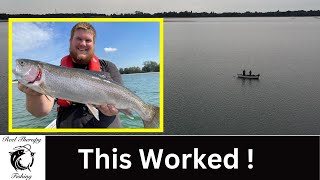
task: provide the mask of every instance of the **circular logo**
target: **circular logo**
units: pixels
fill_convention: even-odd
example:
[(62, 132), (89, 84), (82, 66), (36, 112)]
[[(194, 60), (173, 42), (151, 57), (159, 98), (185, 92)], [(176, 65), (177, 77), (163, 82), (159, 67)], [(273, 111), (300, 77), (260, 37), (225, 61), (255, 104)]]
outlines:
[(14, 150), (16, 151), (10, 152), (9, 152), (11, 156), (11, 163), (13, 167), (14, 167), (16, 171), (19, 170), (24, 170), (29, 169), (27, 170), (31, 171), (30, 168), (33, 164), (34, 160), (34, 152), (31, 152), (31, 146), (28, 144), (27, 144), (23, 146), (18, 146), (13, 149)]

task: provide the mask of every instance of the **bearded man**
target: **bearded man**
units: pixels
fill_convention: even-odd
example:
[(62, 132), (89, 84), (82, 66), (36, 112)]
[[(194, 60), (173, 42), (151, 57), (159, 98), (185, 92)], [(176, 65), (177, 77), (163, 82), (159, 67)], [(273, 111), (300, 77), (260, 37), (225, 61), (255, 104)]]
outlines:
[[(86, 105), (69, 101), (62, 99), (58, 99), (38, 93), (19, 83), (18, 87), (20, 91), (24, 92), (26, 95), (26, 109), (33, 115), (37, 117), (42, 117), (48, 115), (51, 111), (56, 101), (58, 106), (57, 111), (56, 128), (92, 128), (121, 127), (118, 111), (113, 105), (107, 105), (96, 106), (99, 111), (99, 121), (94, 117)], [(61, 59), (61, 66), (72, 68), (79, 68), (94, 71), (101, 71), (110, 74), (111, 79), (123, 85), (121, 76), (116, 66), (111, 62), (100, 59), (94, 54), (96, 38), (96, 29), (89, 23), (81, 22), (78, 23), (72, 28), (70, 38), (70, 45), (69, 50), (70, 54)]]

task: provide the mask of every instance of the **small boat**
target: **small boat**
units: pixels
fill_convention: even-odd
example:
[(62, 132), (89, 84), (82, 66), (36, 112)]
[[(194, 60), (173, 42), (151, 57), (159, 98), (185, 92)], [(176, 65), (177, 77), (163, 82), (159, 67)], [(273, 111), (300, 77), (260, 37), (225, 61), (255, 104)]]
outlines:
[(238, 78), (249, 79), (259, 79), (260, 74), (254, 75), (249, 75), (237, 74)]

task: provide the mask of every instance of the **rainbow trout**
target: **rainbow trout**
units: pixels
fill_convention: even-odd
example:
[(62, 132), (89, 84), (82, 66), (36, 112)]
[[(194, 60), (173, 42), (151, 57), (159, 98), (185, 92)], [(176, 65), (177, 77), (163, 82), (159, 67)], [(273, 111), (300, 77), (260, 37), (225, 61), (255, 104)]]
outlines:
[(19, 82), (36, 91), (42, 94), (75, 102), (81, 103), (87, 105), (96, 118), (99, 119), (98, 110), (92, 105), (102, 105), (106, 104), (113, 105), (120, 111), (129, 116), (132, 109), (142, 118), (145, 129), (146, 128), (159, 128), (159, 107), (146, 103), (143, 100), (128, 89), (106, 77), (105, 73), (80, 69), (58, 66), (38, 61), (26, 59), (16, 59), (16, 68), (13, 72), (18, 80)]

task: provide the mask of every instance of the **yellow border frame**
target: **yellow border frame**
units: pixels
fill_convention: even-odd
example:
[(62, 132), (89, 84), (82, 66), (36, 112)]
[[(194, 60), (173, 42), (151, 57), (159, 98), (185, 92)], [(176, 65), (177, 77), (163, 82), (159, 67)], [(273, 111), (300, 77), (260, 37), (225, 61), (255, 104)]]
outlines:
[[(164, 90), (164, 67), (163, 44), (163, 18), (9, 18), (8, 25), (9, 28), (8, 33), (8, 53), (9, 57), (8, 68), (8, 132), (30, 132), (43, 133), (66, 132), (163, 132), (164, 130), (164, 94), (163, 96)], [(160, 123), (159, 128), (62, 128), (56, 129), (34, 128), (12, 128), (12, 66), (12, 22), (158, 22), (160, 30), (159, 38), (160, 46), (159, 50), (160, 66), (160, 120), (159, 118)]]

